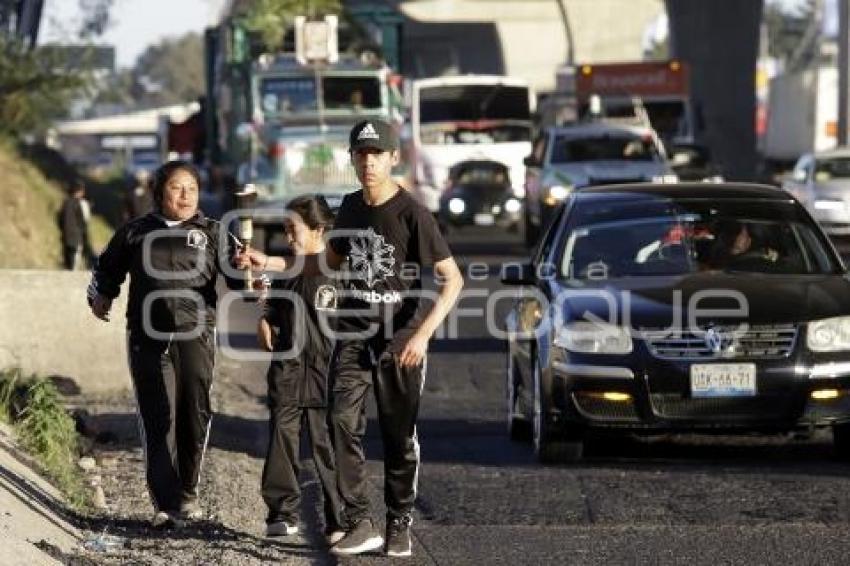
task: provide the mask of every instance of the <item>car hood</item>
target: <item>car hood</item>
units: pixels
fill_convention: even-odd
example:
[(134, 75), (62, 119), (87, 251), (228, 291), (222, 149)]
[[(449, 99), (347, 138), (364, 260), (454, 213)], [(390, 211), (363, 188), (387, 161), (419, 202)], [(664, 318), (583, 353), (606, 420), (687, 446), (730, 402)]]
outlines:
[[(607, 305), (616, 305), (618, 312), (617, 325), (628, 321), (633, 328), (667, 327), (675, 323), (688, 324), (690, 314), (698, 317), (697, 323), (746, 321), (752, 324), (794, 323), (850, 314), (850, 279), (845, 275), (784, 276), (757, 274), (700, 273), (676, 277), (639, 277), (614, 279), (603, 282), (563, 282), (558, 291), (564, 291), (562, 303), (565, 320), (588, 318), (588, 314), (610, 321)], [(720, 313), (724, 309), (736, 309), (742, 304), (746, 306), (747, 316)], [(677, 311), (682, 318), (677, 320)]]
[(846, 179), (837, 179), (829, 181), (817, 182), (814, 186), (815, 198), (820, 198), (840, 200), (850, 200), (850, 178)]
[(577, 186), (584, 186), (592, 184), (602, 184), (618, 182), (628, 182), (651, 181), (653, 177), (671, 173), (669, 167), (663, 161), (646, 161), (642, 162), (626, 161), (612, 161), (574, 162), (549, 166), (544, 172), (544, 183), (563, 184), (568, 183)]

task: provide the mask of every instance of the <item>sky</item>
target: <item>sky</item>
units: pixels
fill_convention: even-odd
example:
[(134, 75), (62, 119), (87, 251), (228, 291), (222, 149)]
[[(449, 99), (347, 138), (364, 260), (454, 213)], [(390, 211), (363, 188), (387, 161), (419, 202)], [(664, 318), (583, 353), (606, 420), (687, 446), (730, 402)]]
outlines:
[[(206, 27), (217, 21), (225, 0), (114, 0), (111, 12), (111, 25), (97, 43), (115, 45), (118, 67), (131, 67), (148, 45), (157, 43), (165, 37), (176, 37), (190, 31), (200, 32)], [(39, 37), (39, 43), (56, 42), (71, 43), (81, 20), (79, 0), (46, 0)]]

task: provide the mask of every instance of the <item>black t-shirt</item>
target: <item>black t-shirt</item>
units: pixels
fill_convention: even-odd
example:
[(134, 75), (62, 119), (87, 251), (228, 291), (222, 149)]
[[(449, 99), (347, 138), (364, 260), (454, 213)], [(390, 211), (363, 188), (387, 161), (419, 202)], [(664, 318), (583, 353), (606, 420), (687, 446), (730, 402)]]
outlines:
[[(396, 194), (383, 204), (371, 207), (364, 200), (362, 190), (347, 195), (341, 204), (330, 243), (335, 252), (346, 258), (343, 271), (338, 329), (342, 333), (364, 331), (377, 322), (380, 334), (389, 338), (389, 351), (398, 353), (424, 317), (433, 302), (421, 296), (421, 269), (450, 257), (451, 253), (431, 213), (417, 202), (406, 190), (400, 188)], [(370, 312), (350, 313), (352, 309)]]

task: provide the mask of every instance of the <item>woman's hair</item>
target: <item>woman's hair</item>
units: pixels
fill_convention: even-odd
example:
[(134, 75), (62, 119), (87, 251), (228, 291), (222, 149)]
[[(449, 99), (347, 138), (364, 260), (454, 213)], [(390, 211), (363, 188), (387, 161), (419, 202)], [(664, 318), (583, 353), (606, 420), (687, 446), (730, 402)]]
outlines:
[(302, 195), (291, 200), (286, 206), (286, 210), (291, 211), (297, 214), (309, 229), (314, 230), (321, 228), (325, 229), (333, 223), (334, 219), (334, 215), (324, 197), (320, 195)]
[(200, 174), (195, 166), (188, 162), (183, 160), (172, 160), (160, 166), (153, 174), (152, 181), (153, 193), (153, 197), (157, 207), (161, 208), (165, 186), (172, 175), (178, 171), (184, 171), (190, 174), (194, 179), (200, 188), (201, 182)]

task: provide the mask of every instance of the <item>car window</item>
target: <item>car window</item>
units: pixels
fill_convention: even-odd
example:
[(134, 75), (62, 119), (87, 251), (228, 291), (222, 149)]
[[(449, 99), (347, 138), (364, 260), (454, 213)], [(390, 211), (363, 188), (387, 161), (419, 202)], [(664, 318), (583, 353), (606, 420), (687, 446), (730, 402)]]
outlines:
[(762, 274), (815, 274), (835, 273), (841, 270), (819, 236), (817, 228), (794, 203), (756, 201), (715, 202), (695, 199), (690, 201), (629, 203), (619, 203), (616, 211), (597, 205), (589, 207), (578, 204), (569, 227), (559, 270), (561, 276), (570, 279), (598, 279), (658, 275), (676, 275), (708, 271), (757, 273)]
[(552, 164), (575, 162), (581, 162), (607, 160), (652, 161), (659, 158), (658, 150), (651, 136), (642, 136), (623, 134), (588, 137), (557, 136), (554, 141), (550, 160)]
[(826, 181), (839, 178), (850, 178), (850, 158), (831, 158), (829, 159), (818, 159), (815, 164), (815, 179), (818, 181)]

